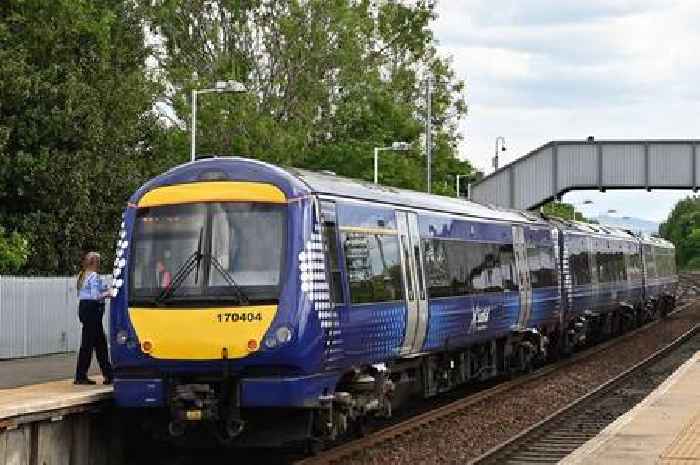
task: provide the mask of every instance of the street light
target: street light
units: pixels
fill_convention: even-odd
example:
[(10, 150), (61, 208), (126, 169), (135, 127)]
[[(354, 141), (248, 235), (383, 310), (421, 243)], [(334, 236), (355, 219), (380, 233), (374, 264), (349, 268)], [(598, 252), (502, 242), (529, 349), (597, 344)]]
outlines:
[(410, 149), (410, 144), (403, 142), (393, 142), (391, 146), (383, 147), (374, 147), (374, 183), (378, 185), (378, 156), (380, 151), (406, 151)]
[(191, 161), (194, 161), (196, 156), (196, 124), (197, 102), (197, 95), (209, 93), (241, 93), (246, 92), (246, 88), (242, 83), (232, 80), (226, 81), (217, 81), (214, 88), (202, 89), (192, 89), (192, 111), (191, 134)]
[(498, 151), (499, 140), (501, 143), (501, 151), (506, 151), (505, 142), (506, 144), (504, 137), (500, 136), (498, 136), (495, 141), (495, 149), (493, 161), (493, 166), (495, 170), (497, 170), (499, 165), (498, 161), (499, 149)]
[[(456, 177), (456, 197), (459, 198), (460, 196), (460, 178), (465, 178), (471, 176), (469, 175), (461, 174), (457, 174)], [(467, 197), (469, 198), (469, 192)]]
[(426, 155), (426, 173), (427, 193), (431, 193), (432, 179), (432, 87), (435, 82), (435, 78), (430, 74), (425, 78), (426, 92), (426, 108), (425, 131)]

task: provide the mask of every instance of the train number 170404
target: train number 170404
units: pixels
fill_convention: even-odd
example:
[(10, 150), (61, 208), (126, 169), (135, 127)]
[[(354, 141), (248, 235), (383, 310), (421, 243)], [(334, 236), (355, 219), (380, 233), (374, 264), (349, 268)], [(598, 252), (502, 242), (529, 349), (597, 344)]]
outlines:
[(237, 322), (247, 322), (262, 321), (262, 314), (258, 313), (246, 312), (238, 313), (232, 312), (234, 313), (218, 313), (217, 316), (218, 323)]

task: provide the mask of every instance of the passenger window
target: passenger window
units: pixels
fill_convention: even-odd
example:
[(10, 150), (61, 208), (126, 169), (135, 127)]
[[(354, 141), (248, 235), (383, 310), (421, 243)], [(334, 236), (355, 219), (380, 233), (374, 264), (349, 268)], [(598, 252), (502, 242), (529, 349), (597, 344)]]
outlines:
[(590, 264), (590, 254), (585, 251), (581, 251), (570, 255), (569, 260), (569, 268), (575, 285), (591, 284), (592, 280)]
[(416, 263), (417, 271), (417, 276), (419, 291), (419, 298), (424, 301), (425, 297), (425, 290), (424, 285), (422, 263), (420, 249), (420, 245), (415, 243), (414, 248), (414, 254)]
[(503, 285), (503, 290), (516, 291), (519, 289), (518, 282), (517, 268), (516, 268), (514, 252), (512, 244), (506, 244), (499, 247), (499, 260)]
[(657, 275), (657, 269), (655, 259), (653, 253), (653, 248), (649, 245), (644, 245), (644, 258), (646, 266), (647, 272), (647, 276), (650, 278), (655, 278)]
[(345, 253), (347, 272), (350, 289), (350, 295), (352, 303), (361, 303), (394, 301), (403, 299), (403, 287), (398, 235), (394, 235), (359, 232), (343, 232), (341, 236)]
[(504, 266), (500, 263), (501, 255), (498, 245), (448, 240), (429, 239), (423, 241), (427, 287), (429, 297), (442, 297), (466, 295), (475, 293), (498, 292), (504, 290), (504, 276), (512, 280), (512, 276), (503, 273)]
[(530, 271), (531, 283), (532, 288), (552, 287), (557, 285), (556, 272), (556, 267), (553, 246), (530, 246), (527, 250), (528, 263)]
[(344, 302), (342, 287), (342, 278), (340, 265), (338, 255), (339, 251), (337, 245), (337, 229), (335, 223), (331, 222), (325, 222), (323, 230), (325, 238), (325, 242), (327, 247), (327, 253), (329, 258), (331, 301), (336, 304), (343, 304)]
[(414, 300), (413, 291), (413, 276), (411, 271), (410, 262), (409, 241), (407, 236), (401, 234), (401, 244), (402, 252), (404, 257), (404, 261), (406, 269), (405, 274), (406, 284), (406, 288), (408, 292), (408, 300), (410, 301)]

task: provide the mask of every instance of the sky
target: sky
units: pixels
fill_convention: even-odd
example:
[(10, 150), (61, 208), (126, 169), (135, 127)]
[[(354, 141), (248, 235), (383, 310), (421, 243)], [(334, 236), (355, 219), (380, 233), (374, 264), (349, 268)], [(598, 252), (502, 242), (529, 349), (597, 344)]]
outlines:
[[(696, 26), (700, 11), (700, 0), (440, 0), (438, 4), (438, 18), (434, 26), (440, 53), (451, 57), (453, 66), (459, 77), (465, 80), (469, 113), (460, 126), (464, 139), (459, 154), (486, 173), (490, 173), (496, 136), (505, 137), (507, 152), (499, 154), (501, 166), (552, 140), (571, 139), (631, 139), (700, 138), (700, 84), (700, 61), (697, 57), (700, 46), (700, 29)], [(575, 203), (592, 200), (584, 209), (588, 217), (613, 209), (620, 215), (659, 221), (665, 219), (676, 201), (688, 195), (691, 191), (608, 191), (604, 193), (589, 191), (567, 194), (563, 200)]]

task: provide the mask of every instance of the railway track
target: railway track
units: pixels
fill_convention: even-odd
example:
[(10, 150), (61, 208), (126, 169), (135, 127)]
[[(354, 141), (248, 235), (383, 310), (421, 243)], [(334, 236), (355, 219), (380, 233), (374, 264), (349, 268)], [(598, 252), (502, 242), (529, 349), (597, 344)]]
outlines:
[[(335, 464), (351, 460), (368, 450), (379, 447), (437, 425), (461, 414), (471, 407), (546, 376), (563, 368), (574, 365), (610, 348), (634, 338), (639, 334), (662, 323), (663, 321), (657, 320), (614, 339), (594, 346), (579, 353), (570, 358), (548, 365), (530, 374), (511, 380), (442, 406), (373, 432), (362, 438), (333, 447), (316, 455), (296, 462), (297, 465)], [(678, 338), (671, 343), (626, 372), (630, 377), (634, 370), (639, 370), (661, 356), (680, 343)], [(592, 432), (597, 426), (599, 431), (613, 419), (602, 419), (606, 416), (602, 412), (598, 418), (585, 423)], [(562, 453), (569, 446), (566, 440), (575, 438), (584, 439), (586, 435), (582, 428), (581, 434), (570, 433), (570, 437), (560, 437), (562, 446), (558, 448)], [(668, 318), (674, 318), (681, 312), (692, 305), (692, 301), (683, 304), (670, 314)], [(515, 437), (526, 441), (526, 434), (535, 434), (535, 428), (542, 425), (538, 424)], [(505, 463), (501, 460), (489, 461), (489, 455), (483, 455), (477, 463)], [(547, 420), (555, 421), (556, 414), (563, 414), (565, 409), (574, 406), (571, 404), (543, 421), (542, 426)], [(687, 338), (699, 329), (697, 325), (682, 337)], [(498, 447), (507, 447), (512, 441), (512, 447), (517, 447), (514, 439)], [(611, 381), (591, 393), (602, 392), (603, 387), (615, 381)], [(500, 454), (496, 448), (486, 454)], [(558, 441), (553, 439), (551, 445), (555, 446)], [(521, 462), (522, 463), (539, 463), (535, 462)]]
[(474, 465), (507, 464), (512, 465), (556, 464), (589, 440), (647, 396), (682, 363), (668, 363), (652, 377), (646, 376), (664, 359), (687, 343), (689, 339), (694, 338), (691, 354), (700, 349), (700, 338), (695, 337), (700, 331), (700, 326), (696, 325), (680, 337), (585, 396), (578, 399), (512, 439), (494, 448), (470, 463)]

